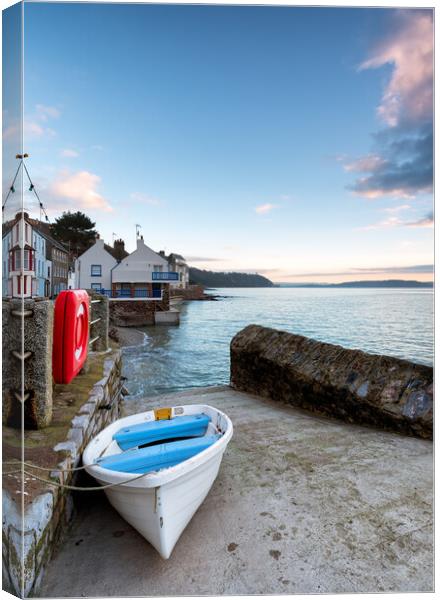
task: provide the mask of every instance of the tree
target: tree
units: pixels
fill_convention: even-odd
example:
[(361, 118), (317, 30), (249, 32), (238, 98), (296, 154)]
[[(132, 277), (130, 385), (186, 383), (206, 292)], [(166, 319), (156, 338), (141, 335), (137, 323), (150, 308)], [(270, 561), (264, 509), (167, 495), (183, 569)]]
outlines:
[(69, 246), (72, 254), (79, 255), (88, 249), (95, 241), (97, 233), (94, 228), (95, 224), (87, 215), (79, 211), (73, 213), (69, 211), (63, 212), (62, 216), (56, 219), (54, 224), (51, 225), (51, 233), (55, 239)]

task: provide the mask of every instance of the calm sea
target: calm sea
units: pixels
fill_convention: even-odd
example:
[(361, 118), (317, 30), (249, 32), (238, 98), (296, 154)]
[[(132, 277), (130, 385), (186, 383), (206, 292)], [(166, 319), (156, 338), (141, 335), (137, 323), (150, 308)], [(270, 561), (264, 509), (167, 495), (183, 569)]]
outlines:
[(386, 354), (429, 365), (433, 365), (433, 293), (431, 289), (415, 290), (391, 289), (341, 289), (265, 288), (261, 289), (219, 289), (214, 292), (223, 297), (217, 301), (193, 301), (181, 305), (181, 323), (179, 327), (150, 327), (143, 329), (146, 335), (144, 345), (124, 349), (125, 374), (128, 378), (127, 385), (131, 394), (127, 400), (139, 401), (142, 397), (193, 387), (227, 384), (229, 380), (229, 345), (234, 334), (250, 323), (255, 323), (307, 336), (319, 340), (375, 353)]

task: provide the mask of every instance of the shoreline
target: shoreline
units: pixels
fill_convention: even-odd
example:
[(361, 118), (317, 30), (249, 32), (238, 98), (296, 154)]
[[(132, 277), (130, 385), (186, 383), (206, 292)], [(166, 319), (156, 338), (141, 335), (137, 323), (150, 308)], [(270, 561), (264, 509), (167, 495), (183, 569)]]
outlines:
[(147, 335), (146, 333), (140, 330), (133, 327), (129, 327), (113, 326), (111, 329), (110, 337), (114, 340), (118, 342), (121, 348), (133, 346), (140, 346), (144, 344), (146, 339)]

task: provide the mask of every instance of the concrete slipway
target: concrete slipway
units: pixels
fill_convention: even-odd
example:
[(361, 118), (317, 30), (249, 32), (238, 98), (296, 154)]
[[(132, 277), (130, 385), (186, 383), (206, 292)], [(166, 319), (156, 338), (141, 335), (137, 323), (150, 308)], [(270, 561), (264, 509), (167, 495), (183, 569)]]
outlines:
[(183, 404), (192, 402), (213, 404), (227, 413), (233, 420), (235, 431), (224, 458), (219, 475), (210, 493), (183, 534), (169, 561), (162, 560), (152, 547), (113, 511), (100, 492), (89, 497), (80, 509), (67, 538), (47, 570), (41, 596), (128, 596), (193, 595), (433, 591), (432, 488), (432, 442), (327, 420), (275, 402), (219, 387), (152, 398), (150, 406)]

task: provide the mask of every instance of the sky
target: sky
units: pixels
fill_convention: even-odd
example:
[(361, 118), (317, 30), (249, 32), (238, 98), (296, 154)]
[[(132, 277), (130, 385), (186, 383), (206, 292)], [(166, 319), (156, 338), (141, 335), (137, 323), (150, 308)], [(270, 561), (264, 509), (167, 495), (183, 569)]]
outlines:
[[(24, 151), (29, 153), (27, 165), (51, 222), (65, 210), (81, 210), (90, 216), (107, 243), (122, 236), (129, 251), (134, 250), (138, 223), (146, 243), (154, 249), (183, 254), (192, 266), (214, 270), (258, 272), (277, 282), (328, 282), (390, 278), (432, 280), (433, 253), (432, 140), (433, 27), (431, 10), (402, 9), (319, 8), (25, 3), (24, 14)], [(4, 99), (4, 153), (16, 156), (17, 126), (11, 99)], [(36, 216), (40, 213), (32, 194), (26, 194), (25, 207)], [(4, 170), (4, 197), (13, 168), (14, 163)]]

